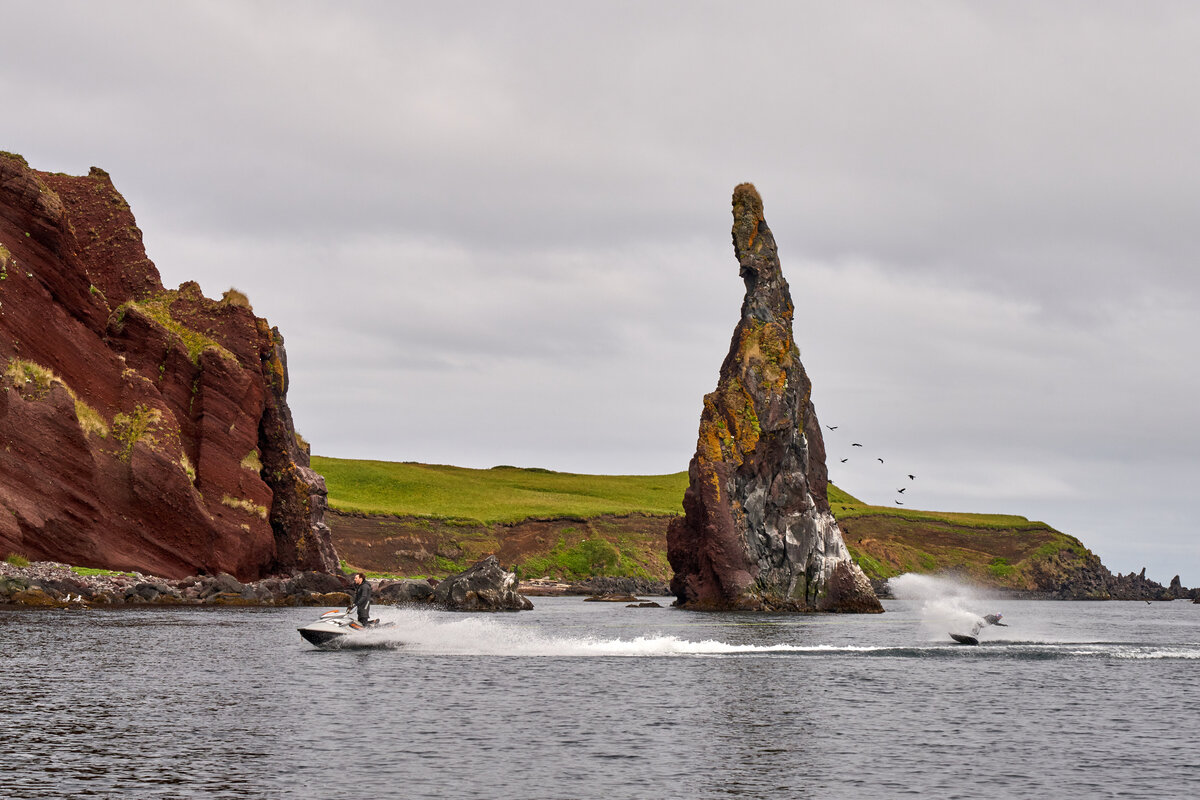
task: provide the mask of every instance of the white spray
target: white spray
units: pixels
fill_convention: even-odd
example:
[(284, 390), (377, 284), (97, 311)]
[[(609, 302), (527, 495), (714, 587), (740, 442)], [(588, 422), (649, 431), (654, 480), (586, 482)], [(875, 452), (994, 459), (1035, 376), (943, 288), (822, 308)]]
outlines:
[(917, 608), (921, 621), (922, 633), (930, 640), (946, 640), (948, 633), (971, 634), (982, 620), (982, 615), (987, 612), (988, 598), (976, 589), (948, 578), (909, 573), (890, 579), (889, 584), (895, 597), (900, 600), (914, 601), (920, 604)]

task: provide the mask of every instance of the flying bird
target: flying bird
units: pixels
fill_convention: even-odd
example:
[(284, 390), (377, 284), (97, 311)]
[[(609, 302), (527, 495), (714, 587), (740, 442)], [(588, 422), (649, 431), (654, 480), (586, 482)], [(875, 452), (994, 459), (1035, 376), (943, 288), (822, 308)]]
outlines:
[(897, 500), (894, 502), (898, 505), (903, 505), (903, 503), (901, 501)]
[(897, 489), (898, 493), (902, 493), (906, 491), (906, 486), (905, 488), (901, 488)]
[(881, 464), (885, 462), (884, 461), (882, 458), (877, 458), (877, 459)]
[(907, 475), (910, 479), (911, 480), (915, 479), (915, 476), (911, 474)]
[(844, 463), (848, 461), (848, 458), (843, 458), (842, 460), (841, 458), (841, 463)]
[(826, 425), (827, 428), (832, 431), (837, 429), (838, 427), (839, 426), (834, 426)]
[(863, 445), (859, 443), (852, 443), (851, 447), (862, 447)]

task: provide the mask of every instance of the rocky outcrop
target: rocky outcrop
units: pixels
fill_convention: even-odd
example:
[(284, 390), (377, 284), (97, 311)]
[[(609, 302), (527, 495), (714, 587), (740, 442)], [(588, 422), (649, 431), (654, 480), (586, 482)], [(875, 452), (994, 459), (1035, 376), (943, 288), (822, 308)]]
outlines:
[(282, 335), (253, 313), (245, 297), (232, 289), (220, 301), (207, 299), (193, 282), (168, 292), (146, 254), (132, 212), (105, 172), (95, 168), (83, 178), (32, 171), (20, 157), (0, 153), (0, 472), (0, 554), (17, 553), (29, 558), (176, 577), (226, 572), (248, 581), (270, 574), (335, 569), (338, 561), (323, 519), (325, 490), (323, 479), (309, 468), (307, 448), (297, 440), (287, 402), (287, 369)]
[(466, 570), (439, 583), (434, 591), (433, 602), (449, 610), (471, 611), (529, 610), (533, 608), (531, 601), (517, 592), (517, 579), (515, 573), (504, 570), (494, 555), (485, 558)]
[(36, 562), (18, 569), (0, 561), (0, 605), (49, 608), (158, 605), (175, 606), (201, 605), (212, 606), (345, 606), (349, 604), (350, 579), (345, 576), (314, 572), (300, 573), (289, 579), (275, 577), (244, 583), (226, 573), (213, 576), (191, 576), (181, 579), (170, 579), (133, 572), (113, 572), (97, 574), (95, 570), (83, 570), (54, 562)]
[(827, 501), (827, 476), (822, 435), (810, 397), (811, 385), (802, 365), (792, 331), (794, 307), (778, 259), (775, 241), (764, 219), (762, 201), (752, 184), (741, 184), (733, 191), (733, 242), (746, 292), (731, 348), (722, 365), (717, 389), (705, 397), (696, 452), (689, 466), (689, 485), (684, 498), (685, 517), (673, 521), (668, 530), (668, 556), (675, 573), (670, 586), (679, 606), (697, 609), (721, 609), (878, 612), (883, 610), (863, 572), (852, 561)]

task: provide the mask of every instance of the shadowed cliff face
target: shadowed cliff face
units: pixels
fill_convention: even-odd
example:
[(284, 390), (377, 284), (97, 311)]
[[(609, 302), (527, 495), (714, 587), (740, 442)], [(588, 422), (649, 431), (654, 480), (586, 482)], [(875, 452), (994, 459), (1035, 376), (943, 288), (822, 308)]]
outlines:
[(733, 244), (747, 292), (729, 352), (722, 365), (717, 389), (704, 398), (697, 450), (689, 466), (690, 484), (684, 499), (685, 517), (673, 521), (668, 530), (668, 556), (675, 573), (671, 586), (680, 606), (709, 609), (882, 611), (867, 579), (852, 561), (828, 505), (824, 444), (810, 398), (811, 387), (792, 335), (793, 304), (779, 264), (775, 242), (763, 216), (762, 200), (751, 184), (737, 186), (733, 196)]
[(338, 563), (324, 521), (325, 481), (308, 467), (307, 450), (297, 442), (286, 400), (286, 358), (280, 333), (254, 315), (244, 297), (232, 292), (219, 302), (205, 298), (194, 282), (165, 291), (127, 204), (101, 169), (79, 178), (33, 171), (19, 158), (0, 153), (0, 456), (0, 552), (98, 567), (136, 570), (170, 577), (226, 571), (246, 580), (295, 569), (333, 570)]

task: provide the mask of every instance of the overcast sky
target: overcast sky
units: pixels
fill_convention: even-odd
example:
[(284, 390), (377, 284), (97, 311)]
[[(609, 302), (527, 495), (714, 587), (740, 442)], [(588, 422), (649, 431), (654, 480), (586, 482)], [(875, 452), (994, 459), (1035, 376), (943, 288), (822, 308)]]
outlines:
[(758, 185), (797, 309), (795, 332), (824, 425), (834, 481), (865, 501), (891, 505), (903, 485), (909, 507), (1028, 515), (1081, 538), (1112, 570), (1200, 584), (1195, 516), (1200, 438), (1200, 6), (1193, 3), (655, 2), (0, 2), (5, 34), (0, 56), (1, 145), (41, 169), (79, 174), (101, 165), (130, 202), (167, 287), (195, 279), (211, 298), (236, 285), (287, 339), (295, 423), (320, 455), (488, 467), (505, 463), (591, 473), (660, 473), (684, 470), (694, 450), (703, 395), (714, 388), (744, 294), (730, 242), (730, 192), (742, 180)]

